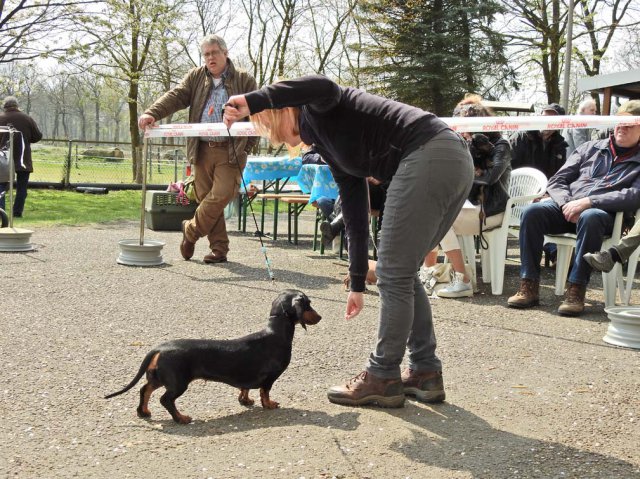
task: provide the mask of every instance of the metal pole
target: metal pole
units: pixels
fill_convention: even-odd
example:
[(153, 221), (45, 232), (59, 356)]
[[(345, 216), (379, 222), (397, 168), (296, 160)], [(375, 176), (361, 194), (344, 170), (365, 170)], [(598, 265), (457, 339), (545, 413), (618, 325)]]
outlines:
[(13, 228), (13, 209), (14, 205), (13, 186), (15, 176), (14, 153), (14, 130), (10, 128), (9, 133), (9, 146), (10, 144), (9, 153), (9, 201), (6, 205), (10, 205), (8, 209), (9, 224), (9, 228)]
[(572, 33), (573, 27), (574, 5), (574, 0), (569, 0), (569, 4), (567, 17), (566, 40), (565, 61), (564, 82), (562, 98), (562, 105), (568, 113), (568, 107), (569, 91), (571, 67), (572, 47)]
[[(66, 160), (66, 163), (64, 171), (63, 184), (67, 188), (70, 184), (70, 180), (72, 164), (73, 144), (74, 144), (73, 139), (70, 139), (68, 145), (68, 152)], [(76, 160), (77, 158), (77, 150), (76, 152)], [(77, 167), (77, 160), (76, 165)]]
[(140, 246), (144, 246), (144, 238), (145, 216), (146, 189), (147, 166), (148, 152), (148, 138), (145, 136), (143, 143), (143, 150), (142, 185), (142, 193), (141, 210), (140, 233)]

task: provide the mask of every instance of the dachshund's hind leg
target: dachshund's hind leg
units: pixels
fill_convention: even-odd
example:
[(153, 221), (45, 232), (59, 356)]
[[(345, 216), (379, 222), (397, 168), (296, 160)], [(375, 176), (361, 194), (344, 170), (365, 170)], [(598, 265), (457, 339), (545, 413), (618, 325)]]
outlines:
[(143, 418), (147, 418), (151, 417), (151, 413), (148, 406), (149, 400), (153, 392), (161, 386), (161, 384), (156, 382), (148, 381), (140, 390), (140, 401), (139, 405), (137, 409), (137, 413), (138, 417)]
[(247, 406), (251, 406), (254, 404), (254, 400), (252, 400), (249, 396), (249, 389), (240, 389), (240, 393), (238, 397), (238, 400), (241, 405)]
[(279, 407), (279, 403), (274, 401), (270, 400), (269, 395), (270, 389), (262, 388), (260, 388), (260, 396), (262, 407), (266, 409), (275, 409)]
[(151, 416), (151, 413), (148, 406), (151, 395), (155, 390), (162, 386), (162, 383), (159, 381), (157, 373), (157, 363), (159, 356), (158, 352), (153, 358), (146, 372), (147, 382), (140, 390), (140, 402), (136, 412), (139, 418), (147, 418)]
[(171, 389), (167, 389), (160, 399), (161, 404), (168, 410), (175, 422), (182, 424), (187, 424), (191, 422), (191, 417), (181, 414), (177, 409), (174, 401), (186, 391), (188, 384), (181, 384)]

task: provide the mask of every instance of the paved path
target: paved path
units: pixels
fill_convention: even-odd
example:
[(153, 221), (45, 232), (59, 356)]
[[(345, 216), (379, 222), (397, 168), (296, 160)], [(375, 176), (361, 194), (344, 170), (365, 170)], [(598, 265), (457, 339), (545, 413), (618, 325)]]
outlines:
[[(640, 478), (639, 378), (640, 352), (611, 347), (601, 340), (607, 328), (598, 277), (588, 294), (589, 312), (583, 318), (562, 318), (553, 313), (559, 302), (553, 294), (553, 273), (545, 270), (542, 306), (525, 312), (505, 308), (506, 297), (492, 297), (484, 284), (479, 295), (463, 300), (435, 300), (433, 304), (440, 355), (445, 365), (446, 403), (430, 407), (408, 400), (404, 409), (350, 408), (327, 403), (326, 389), (360, 372), (374, 342), (378, 297), (373, 286), (361, 317), (347, 323), (343, 318), (346, 297), (340, 280), (346, 271), (344, 261), (312, 252), (308, 234), (297, 248), (286, 244), (284, 237), (268, 249), (278, 281), (269, 283), (256, 237), (232, 233), (230, 263), (214, 266), (201, 263), (207, 244), (198, 243), (194, 260), (185, 263), (178, 254), (179, 232), (147, 232), (147, 238), (165, 240), (165, 266), (150, 269), (117, 265), (118, 240), (138, 237), (138, 225), (132, 223), (86, 227), (37, 228), (33, 238), (39, 249), (32, 253), (0, 253), (0, 352), (4, 363), (0, 377), (0, 477), (39, 478), (86, 477), (97, 478), (425, 478)], [(274, 386), (271, 396), (283, 406), (273, 411), (239, 406), (235, 389), (221, 384), (196, 381), (178, 403), (182, 412), (194, 417), (193, 425), (175, 425), (154, 394), (150, 405), (154, 416), (148, 421), (135, 417), (139, 388), (107, 401), (101, 396), (119, 389), (131, 380), (148, 348), (172, 338), (233, 338), (263, 328), (276, 292), (289, 287), (304, 289), (324, 319), (316, 326), (297, 330), (291, 365)], [(517, 263), (510, 256), (504, 294), (511, 294), (517, 285)]]

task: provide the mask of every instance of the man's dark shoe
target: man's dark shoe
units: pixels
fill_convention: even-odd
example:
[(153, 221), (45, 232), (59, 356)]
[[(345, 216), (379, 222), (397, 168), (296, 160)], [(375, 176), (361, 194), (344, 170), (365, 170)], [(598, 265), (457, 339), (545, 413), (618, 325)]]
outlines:
[(611, 253), (607, 250), (583, 255), (583, 259), (595, 270), (602, 272), (609, 272), (615, 267), (615, 262), (613, 258)]
[(419, 372), (408, 368), (402, 372), (402, 381), (404, 389), (404, 394), (410, 396), (414, 396), (417, 400), (428, 403), (439, 403), (444, 401), (446, 396), (443, 383), (442, 372), (438, 371)]
[(523, 278), (521, 282), (519, 291), (508, 299), (508, 306), (516, 308), (528, 308), (539, 304), (539, 281)]
[(346, 385), (340, 386), (335, 386), (329, 389), (328, 394), (328, 398), (330, 402), (350, 406), (377, 405), (381, 407), (398, 408), (404, 406), (405, 397), (402, 382), (400, 378), (390, 379), (379, 378), (366, 371), (364, 371), (348, 381)]
[(183, 235), (182, 241), (180, 245), (180, 252), (182, 256), (185, 260), (190, 260), (194, 253), (195, 247), (195, 243), (190, 242), (186, 237), (186, 225), (188, 222), (188, 220), (183, 220), (181, 228)]
[(565, 295), (564, 300), (558, 308), (558, 314), (565, 316), (578, 316), (584, 311), (585, 307), (584, 303), (586, 292), (586, 285), (582, 285), (569, 282), (565, 291)]
[(212, 252), (206, 255), (205, 254), (203, 261), (208, 264), (212, 264), (221, 263), (227, 262), (227, 256), (220, 253)]

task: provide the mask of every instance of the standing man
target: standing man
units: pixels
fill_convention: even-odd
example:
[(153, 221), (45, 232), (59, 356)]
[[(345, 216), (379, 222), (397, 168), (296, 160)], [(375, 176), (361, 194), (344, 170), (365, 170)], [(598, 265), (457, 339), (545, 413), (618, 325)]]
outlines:
[[(223, 209), (237, 194), (241, 180), (241, 172), (245, 167), (248, 154), (258, 141), (257, 137), (238, 137), (231, 141), (227, 138), (213, 137), (189, 137), (187, 141), (187, 156), (190, 163), (195, 166), (195, 194), (199, 204), (193, 219), (183, 221), (182, 226), (183, 237), (180, 247), (181, 256), (187, 261), (193, 256), (196, 241), (205, 235), (208, 239), (211, 251), (203, 257), (205, 263), (226, 263), (229, 249), (229, 243)], [(179, 110), (189, 107), (189, 123), (222, 123), (222, 108), (230, 96), (249, 92), (257, 89), (256, 81), (250, 74), (237, 70), (229, 58), (226, 43), (219, 35), (209, 35), (201, 41), (200, 48), (205, 65), (191, 69), (176, 87), (166, 93), (145, 111), (137, 121), (141, 130), (161, 119)]]
[[(3, 108), (4, 112), (0, 114), (0, 126), (6, 126), (14, 128), (20, 133), (14, 135), (14, 162), (17, 180), (16, 187), (16, 193), (13, 205), (13, 217), (22, 217), (27, 194), (27, 188), (30, 175), (33, 170), (31, 147), (31, 143), (36, 143), (42, 139), (42, 134), (34, 119), (19, 109), (17, 99), (11, 95), (4, 99)], [(0, 148), (9, 148), (9, 133), (2, 133), (0, 137)], [(0, 194), (9, 188), (9, 183), (0, 183)], [(0, 198), (0, 208), (5, 210), (5, 197)]]

